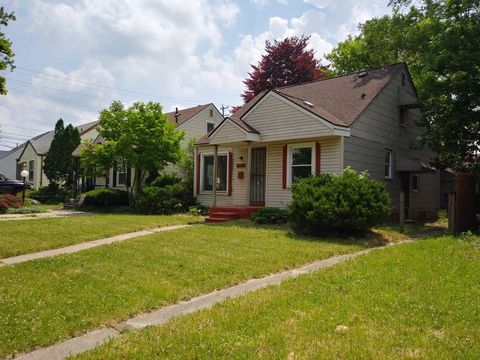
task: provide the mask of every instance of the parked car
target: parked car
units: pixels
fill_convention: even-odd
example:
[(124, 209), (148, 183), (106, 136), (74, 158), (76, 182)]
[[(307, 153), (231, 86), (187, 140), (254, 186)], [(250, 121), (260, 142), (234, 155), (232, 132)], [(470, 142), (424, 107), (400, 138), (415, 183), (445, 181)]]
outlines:
[(0, 175), (0, 193), (7, 193), (14, 194), (14, 195), (24, 190), (25, 189), (23, 188), (28, 189), (32, 188), (31, 184), (25, 183), (19, 180), (13, 180), (9, 179), (3, 175), (1, 173)]

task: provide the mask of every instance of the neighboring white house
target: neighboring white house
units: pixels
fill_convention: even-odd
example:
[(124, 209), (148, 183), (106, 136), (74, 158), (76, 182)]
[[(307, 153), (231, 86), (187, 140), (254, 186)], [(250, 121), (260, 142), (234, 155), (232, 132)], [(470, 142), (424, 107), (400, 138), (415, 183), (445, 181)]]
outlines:
[[(34, 189), (37, 189), (43, 186), (47, 186), (49, 182), (44, 173), (43, 169), (44, 159), (48, 152), (54, 136), (54, 131), (52, 130), (29, 140), (25, 143), (20, 152), (16, 151), (17, 156), (15, 164), (13, 167), (17, 171), (24, 169), (28, 170), (29, 174), (27, 181), (32, 184)], [(94, 139), (99, 135), (95, 129), (98, 122), (98, 120), (75, 127), (80, 131), (81, 140)]]
[[(177, 125), (177, 129), (186, 132), (182, 141), (184, 149), (192, 138), (199, 139), (209, 132), (211, 132), (223, 119), (222, 115), (213, 103), (196, 106), (179, 110), (178, 108), (174, 111), (165, 114), (169, 121)], [(126, 188), (127, 182), (132, 183), (134, 179), (134, 172), (130, 169), (110, 169), (109, 173), (102, 177), (98, 177), (95, 179), (84, 179), (88, 188), (115, 188), (122, 189)], [(169, 165), (162, 171), (169, 173), (175, 172), (175, 165)], [(100, 136), (93, 142), (98, 143), (102, 143), (103, 139)], [(79, 151), (74, 152), (79, 156)]]
[(206, 206), (246, 208), (253, 206), (270, 206), (284, 208), (291, 202), (291, 184), (298, 178), (322, 173), (339, 174), (348, 166), (360, 171), (367, 170), (371, 177), (384, 183), (392, 198), (397, 214), (400, 191), (405, 191), (407, 214), (411, 218), (435, 216), (439, 206), (439, 173), (427, 164), (434, 155), (429, 151), (414, 151), (409, 148), (410, 141), (424, 131), (414, 123), (421, 115), (418, 98), (406, 64), (401, 63), (384, 67), (277, 89), (261, 93), (220, 124), (214, 131), (197, 142), (195, 192), (198, 201)]

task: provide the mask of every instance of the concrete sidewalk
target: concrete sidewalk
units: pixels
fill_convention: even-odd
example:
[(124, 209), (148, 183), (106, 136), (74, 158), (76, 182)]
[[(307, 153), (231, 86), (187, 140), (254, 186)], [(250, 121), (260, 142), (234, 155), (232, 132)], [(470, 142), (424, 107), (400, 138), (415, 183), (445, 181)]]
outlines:
[(20, 214), (4, 214), (0, 215), (0, 221), (13, 221), (42, 219), (51, 218), (57, 218), (73, 216), (83, 216), (90, 215), (89, 213), (80, 211), (64, 210), (48, 210), (50, 211), (40, 213)]
[(158, 232), (169, 231), (188, 227), (193, 225), (184, 224), (180, 225), (166, 226), (145, 230), (123, 234), (107, 238), (85, 242), (61, 248), (51, 249), (33, 253), (25, 254), (7, 258), (0, 259), (0, 267), (8, 265), (12, 265), (43, 258), (57, 256), (59, 255), (75, 253), (84, 250), (113, 243), (120, 242), (134, 238), (150, 235)]
[(314, 272), (348, 260), (376, 249), (381, 249), (397, 244), (393, 244), (380, 248), (371, 248), (355, 253), (342, 255), (314, 262), (296, 269), (281, 272), (257, 279), (252, 279), (238, 285), (233, 286), (229, 288), (193, 298), (188, 301), (184, 301), (136, 316), (119, 324), (115, 328), (111, 327), (105, 327), (91, 331), (81, 336), (44, 348), (28, 353), (20, 354), (15, 359), (29, 360), (46, 359), (55, 360), (60, 359), (64, 359), (69, 356), (93, 349), (111, 339), (121, 336), (124, 329), (140, 329), (149, 326), (164, 324), (171, 319), (177, 317), (203, 309), (209, 308), (218, 303), (225, 301), (225, 299), (238, 297), (261, 288), (278, 284), (287, 279), (296, 277), (300, 275)]

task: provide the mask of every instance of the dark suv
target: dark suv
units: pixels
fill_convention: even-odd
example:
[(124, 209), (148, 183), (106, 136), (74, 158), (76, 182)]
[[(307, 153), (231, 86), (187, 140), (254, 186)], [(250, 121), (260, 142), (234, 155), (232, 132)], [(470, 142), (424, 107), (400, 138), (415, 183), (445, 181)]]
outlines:
[(0, 174), (0, 193), (7, 193), (14, 194), (14, 195), (24, 190), (24, 186), (26, 190), (27, 189), (31, 188), (31, 184), (24, 184), (22, 181), (18, 180), (11, 180), (5, 177), (4, 175)]

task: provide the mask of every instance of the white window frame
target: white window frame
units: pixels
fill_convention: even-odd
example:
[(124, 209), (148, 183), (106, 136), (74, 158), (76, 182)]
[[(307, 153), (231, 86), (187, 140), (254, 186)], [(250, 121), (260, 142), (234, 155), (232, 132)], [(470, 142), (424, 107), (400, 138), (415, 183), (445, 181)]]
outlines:
[(293, 159), (292, 157), (293, 153), (293, 149), (298, 148), (310, 148), (311, 150), (311, 173), (313, 177), (315, 174), (315, 166), (316, 160), (315, 147), (315, 143), (310, 142), (308, 143), (301, 143), (289, 144), (287, 148), (287, 187), (291, 187), (292, 183), (292, 167)]
[(385, 179), (392, 179), (393, 177), (393, 150), (388, 148), (384, 148), (384, 152), (383, 156), (384, 162), (384, 175), (385, 173), (385, 167), (387, 164), (385, 161), (385, 153), (388, 152), (389, 152), (389, 174), (387, 175), (385, 175)]
[(209, 133), (208, 128), (209, 125), (213, 125), (213, 127), (211, 131), (213, 131), (214, 128), (215, 130), (216, 124), (216, 123), (212, 121), (207, 121), (206, 124), (206, 131), (207, 135)]
[[(412, 192), (418, 192), (419, 190), (420, 185), (419, 182), (420, 178), (418, 174), (412, 174), (411, 183), (411, 188)], [(417, 187), (415, 189), (413, 186), (414, 182), (413, 181), (414, 176), (415, 177), (417, 178), (416, 183)]]
[[(214, 156), (214, 152), (209, 152), (207, 153), (201, 153), (200, 170), (200, 194), (212, 194), (214, 190), (204, 190), (204, 160), (205, 156)], [(216, 194), (228, 194), (229, 190), (230, 182), (230, 164), (229, 153), (225, 151), (222, 151), (217, 153), (218, 157), (222, 156), (226, 156), (227, 160), (226, 189), (227, 190), (218, 190), (217, 189)]]

